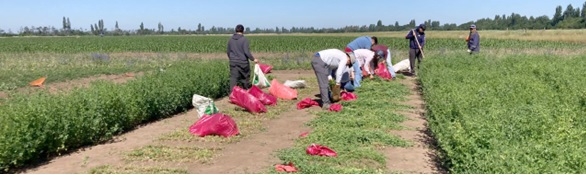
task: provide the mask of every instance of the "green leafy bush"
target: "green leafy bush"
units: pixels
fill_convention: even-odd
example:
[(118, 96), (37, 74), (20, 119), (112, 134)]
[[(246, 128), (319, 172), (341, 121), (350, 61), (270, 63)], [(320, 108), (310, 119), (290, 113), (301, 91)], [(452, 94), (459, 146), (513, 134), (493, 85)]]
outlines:
[(18, 167), (35, 160), (46, 158), (46, 156), (107, 140), (113, 136), (145, 122), (167, 117), (190, 108), (192, 95), (195, 93), (212, 98), (217, 98), (227, 95), (228, 89), (228, 64), (224, 61), (186, 61), (175, 64), (162, 71), (152, 72), (144, 76), (121, 85), (108, 82), (96, 82), (90, 88), (76, 89), (66, 94), (50, 94), (43, 92), (14, 97), (0, 107), (0, 168), (5, 171), (12, 167)]

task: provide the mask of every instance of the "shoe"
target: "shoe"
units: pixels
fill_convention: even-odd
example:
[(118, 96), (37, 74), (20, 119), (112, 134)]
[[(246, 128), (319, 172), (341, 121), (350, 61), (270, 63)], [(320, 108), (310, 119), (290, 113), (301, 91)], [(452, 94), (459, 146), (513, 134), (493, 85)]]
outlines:
[(322, 107), (323, 110), (329, 110), (331, 106), (331, 104), (323, 104)]

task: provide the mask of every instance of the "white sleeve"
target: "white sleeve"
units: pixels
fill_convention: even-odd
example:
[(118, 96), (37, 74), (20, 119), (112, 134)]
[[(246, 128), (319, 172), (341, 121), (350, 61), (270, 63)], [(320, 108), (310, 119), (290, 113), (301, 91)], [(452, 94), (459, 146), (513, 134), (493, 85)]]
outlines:
[(365, 59), (365, 63), (363, 68), (367, 70), (366, 71), (369, 75), (374, 73), (371, 71), (372, 67), (371, 66), (371, 62), (373, 59), (372, 57), (368, 57), (366, 58)]
[(336, 73), (336, 83), (340, 84), (342, 79), (343, 74), (347, 67), (348, 59), (346, 57), (342, 58), (339, 62), (339, 63)]

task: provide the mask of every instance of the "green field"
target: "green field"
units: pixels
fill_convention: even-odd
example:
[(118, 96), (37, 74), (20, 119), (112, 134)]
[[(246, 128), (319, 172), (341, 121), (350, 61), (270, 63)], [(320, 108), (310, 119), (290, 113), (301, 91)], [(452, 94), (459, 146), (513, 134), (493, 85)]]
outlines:
[[(229, 36), (135, 36), (131, 37), (24, 37), (0, 38), (0, 91), (12, 95), (0, 101), (0, 168), (7, 171), (64, 151), (102, 142), (147, 121), (171, 116), (190, 108), (192, 93), (197, 92), (215, 98), (227, 96), (227, 62), (224, 47)], [(586, 173), (586, 152), (581, 148), (586, 137), (584, 118), (586, 111), (586, 78), (580, 74), (586, 69), (586, 43), (566, 39), (555, 40), (556, 34), (561, 38), (570, 38), (577, 33), (563, 32), (551, 32), (544, 36), (527, 39), (523, 36), (497, 37), (498, 31), (489, 32), (481, 40), (481, 54), (467, 55), (465, 43), (457, 32), (429, 32), (424, 61), (418, 79), (422, 86), (429, 126), (439, 145), (443, 166), (452, 173)], [(395, 102), (378, 103), (371, 100), (379, 96), (402, 98), (408, 90), (396, 83), (373, 82), (358, 91), (366, 100), (347, 104), (347, 110), (337, 116), (330, 113), (315, 113), (321, 117), (307, 124), (314, 128), (316, 134), (298, 142), (294, 147), (279, 152), (278, 157), (284, 160), (296, 160), (302, 169), (302, 173), (382, 173), (384, 158), (375, 153), (376, 145), (393, 146), (406, 146), (405, 141), (383, 134), (403, 119), (393, 114), (384, 117), (385, 110), (394, 111), (402, 107)], [(328, 48), (342, 48), (359, 34), (335, 35), (268, 35), (248, 36), (253, 54), (278, 69), (310, 69), (311, 53)], [(144, 75), (123, 84), (96, 82), (89, 87), (58, 93), (21, 91), (29, 82), (42, 76), (47, 76), (47, 84), (104, 74), (121, 74), (127, 72), (143, 72)], [(299, 152), (308, 142), (319, 141), (345, 148), (339, 152), (348, 156), (333, 160), (306, 157)], [(396, 34), (376, 33), (380, 43), (390, 46), (394, 63), (407, 58), (407, 41)], [(372, 166), (355, 165), (362, 159), (373, 161)], [(380, 106), (393, 105), (387, 108), (374, 108), (370, 105)], [(377, 91), (378, 87), (398, 91)], [(363, 116), (353, 118), (357, 113)]]

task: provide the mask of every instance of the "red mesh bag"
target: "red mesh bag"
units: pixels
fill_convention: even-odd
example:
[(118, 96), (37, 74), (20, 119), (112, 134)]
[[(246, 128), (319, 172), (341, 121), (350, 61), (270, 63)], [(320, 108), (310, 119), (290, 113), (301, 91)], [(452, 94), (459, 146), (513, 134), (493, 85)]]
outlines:
[(270, 73), (273, 68), (273, 67), (267, 64), (256, 63), (259, 65), (259, 66), (261, 70), (264, 74), (266, 74)]
[(314, 100), (313, 100), (310, 98), (305, 98), (305, 99), (297, 103), (297, 109), (303, 109), (308, 108), (314, 106), (319, 106), (319, 103)]
[(248, 92), (259, 100), (262, 104), (267, 105), (276, 105), (277, 103), (277, 98), (270, 94), (263, 92), (260, 88), (256, 86), (252, 86), (248, 91)]
[(217, 135), (221, 136), (226, 137), (234, 136), (239, 134), (238, 128), (234, 120), (230, 116), (220, 113), (215, 113), (217, 114), (209, 115), (205, 114), (197, 121), (191, 126), (189, 128), (190, 133), (202, 137), (209, 135)]
[(306, 148), (306, 153), (310, 155), (324, 156), (335, 157), (337, 156), (337, 153), (333, 150), (325, 146), (320, 145), (316, 144), (312, 144)]
[(287, 100), (291, 100), (296, 99), (298, 94), (297, 90), (293, 89), (289, 87), (285, 86), (277, 81), (276, 79), (273, 79), (269, 88), (269, 93), (275, 97)]
[(266, 112), (266, 108), (262, 102), (252, 95), (245, 90), (241, 88), (238, 86), (234, 86), (234, 87), (229, 97), (230, 103), (232, 103), (243, 108), (252, 113), (261, 113)]
[(387, 68), (386, 64), (384, 62), (380, 62), (377, 67), (375, 71), (375, 74), (380, 77), (386, 80), (390, 80), (391, 79), (391, 75)]
[(341, 95), (341, 99), (345, 101), (352, 101), (357, 99), (357, 95), (351, 92), (342, 92)]
[(332, 104), (329, 109), (329, 111), (338, 112), (342, 110), (342, 105), (340, 104)]

